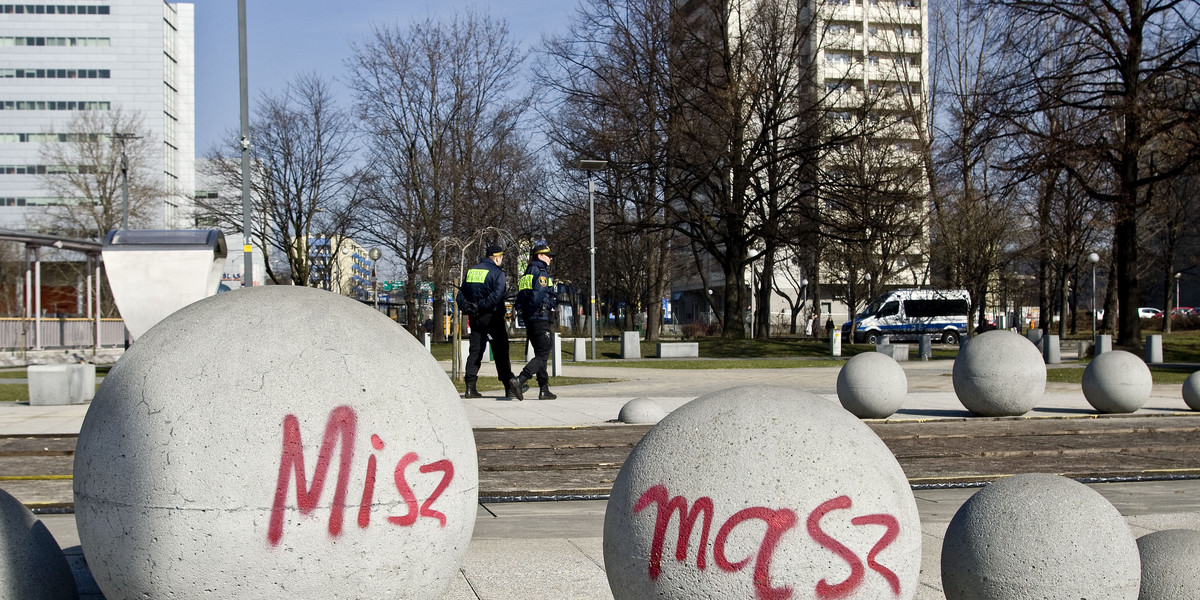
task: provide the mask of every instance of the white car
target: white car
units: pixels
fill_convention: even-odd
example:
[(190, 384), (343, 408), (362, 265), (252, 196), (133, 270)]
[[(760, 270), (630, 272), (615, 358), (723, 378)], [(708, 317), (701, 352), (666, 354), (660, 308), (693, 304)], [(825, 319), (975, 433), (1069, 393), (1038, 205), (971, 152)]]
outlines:
[(1139, 307), (1138, 312), (1139, 318), (1149, 318), (1162, 317), (1163, 311), (1159, 309), (1150, 307)]

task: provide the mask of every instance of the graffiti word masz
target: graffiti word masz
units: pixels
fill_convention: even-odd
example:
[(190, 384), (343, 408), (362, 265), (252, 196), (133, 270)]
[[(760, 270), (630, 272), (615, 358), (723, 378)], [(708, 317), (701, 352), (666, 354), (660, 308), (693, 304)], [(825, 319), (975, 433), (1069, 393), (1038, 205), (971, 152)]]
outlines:
[[(753, 578), (756, 599), (761, 600), (786, 600), (792, 597), (793, 589), (788, 586), (774, 587), (771, 582), (770, 564), (780, 537), (798, 523), (796, 512), (786, 508), (750, 507), (734, 513), (718, 530), (712, 546), (713, 561), (724, 572), (740, 572), (753, 558), (754, 562)], [(680, 517), (675, 557), (678, 562), (686, 561), (692, 532), (698, 518), (703, 518), (695, 567), (706, 570), (708, 540), (713, 519), (714, 505), (710, 497), (700, 497), (689, 508), (687, 500), (681, 496), (670, 497), (665, 485), (655, 485), (643, 493), (634, 507), (634, 512), (639, 513), (652, 505), (656, 506), (655, 524), (649, 559), (649, 577), (656, 582), (661, 572), (666, 531), (673, 516), (677, 511)], [(821, 529), (820, 520), (831, 511), (850, 509), (853, 504), (848, 496), (842, 495), (822, 503), (807, 516), (805, 524), (808, 535), (819, 545), (827, 549), (850, 566), (850, 574), (843, 582), (831, 583), (824, 578), (817, 582), (815, 589), (816, 597), (822, 600), (833, 600), (849, 597), (862, 585), (865, 577), (864, 561), (849, 548)], [(900, 529), (898, 520), (890, 514), (872, 514), (855, 517), (849, 522), (856, 526), (876, 525), (884, 527), (884, 533), (867, 554), (865, 566), (883, 577), (897, 597), (900, 593), (900, 580), (894, 572), (877, 562), (877, 555), (897, 539)], [(753, 556), (734, 562), (727, 557), (725, 549), (728, 537), (739, 525), (752, 519), (766, 523), (766, 531), (757, 551)]]

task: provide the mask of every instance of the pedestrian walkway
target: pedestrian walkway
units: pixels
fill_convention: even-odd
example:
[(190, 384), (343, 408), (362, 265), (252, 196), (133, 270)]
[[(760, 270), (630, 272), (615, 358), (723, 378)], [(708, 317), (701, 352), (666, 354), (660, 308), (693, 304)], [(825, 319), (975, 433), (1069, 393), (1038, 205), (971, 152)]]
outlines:
[[(602, 540), (605, 501), (572, 501), (566, 502), (506, 503), (481, 505), (465, 563), (445, 599), (450, 600), (584, 600), (612, 598), (603, 569)], [(617, 379), (609, 383), (554, 387), (558, 400), (509, 401), (495, 395), (463, 401), (473, 427), (512, 427), (596, 425), (614, 420), (623, 404), (636, 397), (650, 397), (669, 411), (705, 393), (740, 385), (769, 384), (810, 391), (836, 402), (837, 367), (782, 369), (677, 370), (627, 368), (614, 361), (601, 366), (565, 365), (564, 376)], [(1200, 528), (1200, 480), (1093, 484), (1122, 512), (1135, 536), (1167, 528)], [(975, 489), (916, 490), (923, 534), (922, 569), (917, 600), (943, 600), (940, 581), (941, 540), (952, 516)], [(950, 360), (905, 363), (909, 392), (904, 407), (892, 419), (918, 420), (969, 417), (953, 393)], [(0, 435), (77, 433), (88, 406), (31, 407), (26, 405), (0, 405)], [(1030, 417), (1088, 417), (1096, 414), (1084, 399), (1078, 385), (1048, 384), (1046, 394)], [(41, 517), (81, 571), (87, 598), (99, 598), (94, 587), (89, 587), (72, 515), (49, 515)], [(1150, 400), (1139, 414), (1166, 414), (1190, 412), (1182, 400), (1180, 385), (1155, 386)], [(496, 376), (486, 363), (480, 379)]]

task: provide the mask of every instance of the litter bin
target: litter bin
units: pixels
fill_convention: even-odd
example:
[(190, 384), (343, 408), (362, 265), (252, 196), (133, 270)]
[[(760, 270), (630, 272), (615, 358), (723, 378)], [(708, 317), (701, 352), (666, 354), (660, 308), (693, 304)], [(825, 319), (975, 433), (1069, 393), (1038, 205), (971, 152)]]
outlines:
[(113, 296), (131, 338), (135, 340), (153, 325), (180, 308), (216, 293), (227, 252), (224, 236), (220, 230), (117, 230), (108, 232), (102, 250), (102, 256)]

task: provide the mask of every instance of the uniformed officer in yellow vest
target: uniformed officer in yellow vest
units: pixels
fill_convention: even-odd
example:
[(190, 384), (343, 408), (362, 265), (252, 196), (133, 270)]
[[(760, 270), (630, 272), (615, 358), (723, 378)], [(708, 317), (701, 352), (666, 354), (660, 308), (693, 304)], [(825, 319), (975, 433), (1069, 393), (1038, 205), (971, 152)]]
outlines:
[(490, 245), (485, 249), (486, 257), (467, 271), (456, 300), (460, 310), (470, 318), (469, 352), (465, 368), (465, 398), (478, 398), (483, 396), (477, 391), (477, 378), (486, 344), (490, 338), (499, 381), (506, 387), (506, 397), (513, 397), (508, 385), (513, 378), (509, 354), (509, 341), (505, 321), (506, 309), (505, 298), (507, 289), (505, 273), (501, 267), (504, 249), (497, 245)]
[(545, 242), (537, 242), (532, 252), (528, 267), (519, 281), (516, 306), (525, 322), (527, 335), (534, 350), (534, 358), (528, 362), (519, 375), (511, 380), (508, 387), (520, 401), (524, 399), (525, 382), (536, 376), (540, 390), (538, 399), (549, 400), (558, 397), (549, 390), (546, 366), (553, 343), (551, 326), (557, 306), (557, 298), (554, 281), (549, 275), (549, 266), (556, 254)]

